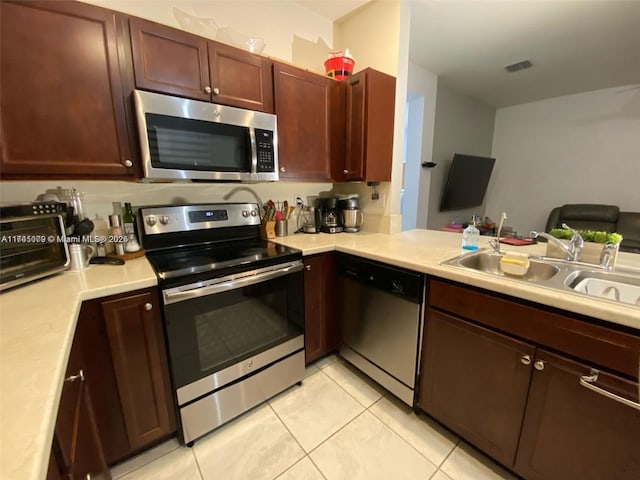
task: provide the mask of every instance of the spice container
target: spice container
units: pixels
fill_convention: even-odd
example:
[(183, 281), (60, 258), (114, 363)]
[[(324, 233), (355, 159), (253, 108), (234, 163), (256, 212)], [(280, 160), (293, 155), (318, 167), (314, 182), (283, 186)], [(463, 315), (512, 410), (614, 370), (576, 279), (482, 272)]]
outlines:
[(125, 238), (122, 227), (121, 218), (119, 214), (113, 214), (109, 215), (110, 231), (110, 240), (114, 246), (116, 255), (124, 255), (125, 251), (124, 245), (125, 241)]

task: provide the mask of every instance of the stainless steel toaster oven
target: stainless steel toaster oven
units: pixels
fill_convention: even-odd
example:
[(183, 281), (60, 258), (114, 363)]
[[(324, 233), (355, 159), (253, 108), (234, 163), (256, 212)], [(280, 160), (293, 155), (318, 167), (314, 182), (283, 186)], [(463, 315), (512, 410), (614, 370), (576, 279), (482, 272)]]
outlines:
[(58, 214), (42, 214), (16, 217), (0, 217), (0, 291), (60, 272), (66, 269), (69, 263), (68, 248), (65, 239), (65, 233), (63, 217)]

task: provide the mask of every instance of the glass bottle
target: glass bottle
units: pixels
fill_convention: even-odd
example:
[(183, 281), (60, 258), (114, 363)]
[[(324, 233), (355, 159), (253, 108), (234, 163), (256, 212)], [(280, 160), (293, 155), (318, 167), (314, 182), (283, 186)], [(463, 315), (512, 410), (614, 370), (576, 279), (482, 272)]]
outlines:
[(123, 220), (123, 233), (127, 238), (125, 248), (126, 252), (135, 252), (141, 249), (137, 239), (136, 217), (133, 213), (132, 208), (130, 203), (125, 203), (124, 208), (122, 222)]

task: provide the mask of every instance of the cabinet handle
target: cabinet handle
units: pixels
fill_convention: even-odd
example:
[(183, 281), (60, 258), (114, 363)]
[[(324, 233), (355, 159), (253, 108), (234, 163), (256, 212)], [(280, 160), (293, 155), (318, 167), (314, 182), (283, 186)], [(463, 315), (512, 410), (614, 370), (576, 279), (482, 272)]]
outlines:
[(133, 164), (131, 160), (129, 159), (125, 159), (123, 163), (126, 168), (129, 168), (133, 166)]
[(280, 167), (280, 172), (285, 173), (283, 172), (287, 172), (286, 171), (285, 167)]
[(534, 368), (539, 371), (540, 371), (544, 370), (545, 366), (545, 361), (541, 360), (536, 360), (534, 364)]
[(579, 378), (579, 383), (584, 387), (599, 394), (616, 401), (635, 409), (640, 410), (640, 403), (637, 403), (617, 395), (599, 387), (593, 384), (598, 380), (599, 370), (591, 368), (590, 375), (584, 375)]
[(312, 268), (311, 265), (305, 265), (305, 269), (308, 271), (311, 271)]
[(204, 89), (205, 93), (209, 94), (213, 91), (212, 90), (210, 86), (206, 86)]
[(144, 307), (146, 311), (151, 311), (153, 307), (152, 303), (146, 303)]
[(72, 383), (76, 381), (77, 380), (84, 381), (85, 378), (84, 373), (82, 369), (80, 369), (78, 373), (78, 374), (67, 377), (64, 381), (68, 383)]
[(343, 174), (347, 175), (349, 172), (349, 170), (345, 169), (344, 171), (343, 169)]
[(521, 363), (525, 365), (530, 365), (531, 363), (531, 359), (530, 355), (526, 354), (523, 354), (521, 358)]
[(214, 95), (218, 95), (220, 92), (219, 88), (215, 87), (214, 89), (213, 87), (213, 93)]

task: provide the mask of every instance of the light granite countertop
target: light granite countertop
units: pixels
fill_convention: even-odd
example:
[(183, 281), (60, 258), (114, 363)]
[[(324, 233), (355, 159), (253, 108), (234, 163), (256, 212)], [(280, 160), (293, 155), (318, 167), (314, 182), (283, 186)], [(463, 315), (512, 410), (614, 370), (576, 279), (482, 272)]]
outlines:
[[(82, 301), (153, 286), (157, 284), (156, 276), (145, 258), (129, 261), (122, 267), (95, 265), (81, 272), (67, 272), (0, 294), (0, 477), (4, 480), (40, 480), (45, 478), (58, 404), (68, 357)], [(552, 306), (634, 328), (640, 332), (640, 308), (591, 299), (587, 297), (443, 265), (441, 261), (460, 255), (460, 234), (420, 229), (391, 235), (366, 233), (350, 234), (298, 234), (275, 239), (279, 243), (301, 249), (305, 255), (336, 251), (353, 254)], [(640, 270), (640, 255), (619, 253), (617, 265)], [(505, 250), (534, 254), (544, 254), (544, 245), (535, 245), (524, 247), (503, 246)]]

